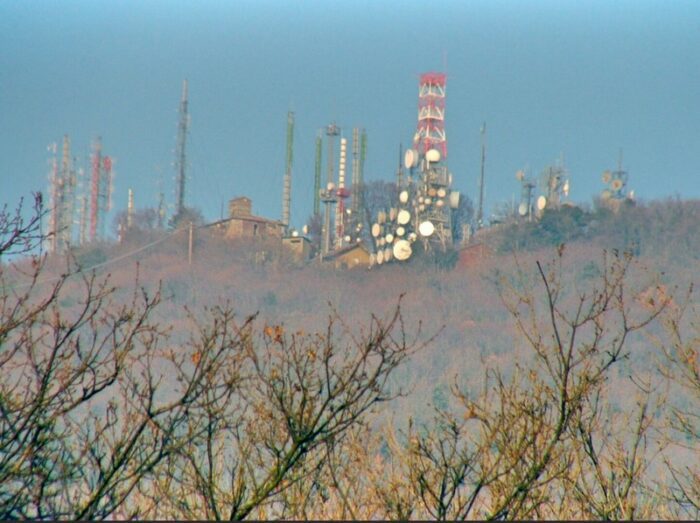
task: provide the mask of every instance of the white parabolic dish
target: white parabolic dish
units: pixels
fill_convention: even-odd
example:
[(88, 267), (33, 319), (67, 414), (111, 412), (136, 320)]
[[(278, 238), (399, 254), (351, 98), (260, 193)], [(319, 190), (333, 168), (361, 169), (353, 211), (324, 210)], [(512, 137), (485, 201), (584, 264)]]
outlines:
[(398, 212), (397, 219), (397, 223), (400, 225), (405, 225), (409, 223), (411, 216), (409, 211), (404, 209), (403, 209)]
[(376, 223), (372, 225), (371, 232), (372, 236), (376, 238), (380, 235), (381, 231), (381, 228), (379, 224), (377, 223)]
[(412, 254), (412, 249), (409, 241), (401, 239), (396, 242), (393, 247), (393, 257), (400, 261), (404, 261), (408, 259)]
[(427, 237), (431, 236), (433, 233), (435, 228), (432, 222), (428, 220), (426, 220), (419, 225), (419, 231), (422, 236)]

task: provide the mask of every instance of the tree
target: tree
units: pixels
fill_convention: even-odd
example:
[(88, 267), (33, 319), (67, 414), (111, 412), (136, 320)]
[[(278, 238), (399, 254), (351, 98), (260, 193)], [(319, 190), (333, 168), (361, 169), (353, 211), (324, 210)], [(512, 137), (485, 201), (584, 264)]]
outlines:
[[(309, 484), (304, 480), (323, 467), (330, 452), (343, 441), (347, 433), (360, 425), (374, 405), (395, 397), (401, 391), (391, 391), (387, 384), (390, 374), (422, 345), (408, 340), (398, 307), (386, 321), (372, 316), (368, 332), (358, 332), (344, 324), (335, 311), (329, 318), (327, 330), (321, 333), (287, 332), (283, 325), (265, 325), (260, 336), (254, 332), (252, 317), (239, 326), (229, 308), (210, 309), (211, 319), (199, 324), (190, 345), (196, 349), (194, 360), (197, 366), (203, 365), (210, 347), (222, 347), (231, 343), (238, 347), (227, 367), (208, 370), (209, 381), (189, 415), (188, 444), (163, 464), (159, 476), (162, 480), (144, 490), (143, 496), (151, 501), (148, 517), (162, 519), (228, 519), (288, 517), (288, 510), (282, 501), (293, 488)], [(172, 360), (185, 383), (186, 357)]]
[[(284, 492), (323, 462), (325, 450), (341, 442), (346, 433), (361, 425), (372, 407), (401, 393), (389, 386), (389, 376), (421, 345), (405, 333), (399, 306), (387, 319), (372, 317), (366, 332), (344, 324), (337, 313), (330, 314), (327, 330), (320, 333), (286, 332), (283, 325), (258, 326), (254, 315), (238, 321), (229, 304), (190, 313), (192, 336), (188, 340), (152, 320), (161, 300), (160, 290), (150, 293), (137, 282), (129, 297), (93, 272), (85, 273), (68, 258), (63, 273), (53, 276), (47, 272), (46, 256), (35, 255), (12, 266), (12, 271), (0, 266), (0, 483), (0, 515), (3, 519), (22, 518), (101, 519), (111, 517), (155, 517), (242, 518), (275, 509)], [(9, 252), (23, 252), (41, 239), (38, 215), (26, 222), (5, 213), (0, 224), (3, 248)]]
[[(406, 479), (401, 488), (392, 488), (380, 480), (376, 485), (377, 498), (385, 500), (380, 518), (416, 517), (441, 519), (566, 518), (624, 518), (651, 516), (644, 479), (650, 457), (645, 451), (647, 435), (656, 413), (647, 393), (641, 391), (637, 410), (606, 418), (608, 403), (605, 386), (612, 369), (626, 359), (629, 335), (650, 325), (668, 305), (668, 299), (661, 299), (648, 308), (633, 298), (638, 295), (629, 278), (632, 257), (626, 254), (604, 254), (598, 279), (587, 291), (573, 292), (566, 283), (562, 249), (551, 264), (536, 263), (535, 274), (520, 269), (515, 278), (501, 277), (499, 283), (500, 294), (530, 352), (517, 358), (513, 370), (487, 369), (482, 392), (475, 392), (455, 385), (452, 391), (459, 410), (438, 410), (432, 425), (409, 426), (407, 433), (393, 437), (392, 472), (383, 477), (396, 486), (396, 476)], [(624, 426), (623, 430), (611, 430), (624, 420), (635, 422)]]

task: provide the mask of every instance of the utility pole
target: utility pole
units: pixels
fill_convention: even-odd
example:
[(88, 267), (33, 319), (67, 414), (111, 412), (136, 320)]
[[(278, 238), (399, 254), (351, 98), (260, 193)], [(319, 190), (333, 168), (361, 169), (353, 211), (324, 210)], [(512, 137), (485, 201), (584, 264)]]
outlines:
[(485, 143), (486, 123), (484, 122), (481, 128), (481, 167), (480, 172), (479, 195), (479, 200), (477, 214), (477, 229), (483, 228), (483, 205), (484, 183), (485, 155)]

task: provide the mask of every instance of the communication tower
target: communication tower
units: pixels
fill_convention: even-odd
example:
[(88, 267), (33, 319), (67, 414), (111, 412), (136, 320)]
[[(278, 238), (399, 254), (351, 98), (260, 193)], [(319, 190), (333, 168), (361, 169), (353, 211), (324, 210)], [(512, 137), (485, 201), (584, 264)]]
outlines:
[(176, 156), (175, 164), (176, 170), (176, 199), (175, 216), (181, 215), (184, 210), (185, 204), (186, 170), (187, 170), (186, 147), (187, 136), (190, 122), (188, 110), (188, 82), (185, 78), (183, 82), (182, 94), (179, 112), (179, 117)]
[(91, 161), (90, 221), (90, 233), (89, 237), (91, 242), (104, 238), (105, 234), (105, 229), (106, 213), (111, 209), (111, 199), (113, 175), (113, 159), (109, 156), (102, 156), (102, 142), (99, 136), (93, 143), (93, 151)]
[(313, 212), (315, 216), (320, 214), (320, 201), (322, 160), (322, 135), (323, 131), (319, 130), (316, 140), (315, 147), (315, 159), (314, 182), (314, 203)]
[(532, 221), (532, 194), (533, 190), (536, 186), (536, 183), (527, 177), (524, 170), (517, 170), (515, 177), (521, 184), (521, 196), (519, 206), (517, 211), (519, 216), (524, 218), (527, 217), (527, 221)]
[(486, 152), (486, 124), (485, 121), (482, 125), (480, 132), (481, 136), (481, 166), (480, 171), (479, 194), (479, 199), (476, 220), (476, 225), (477, 229), (483, 228), (483, 210), (484, 188), (484, 175)]
[(558, 208), (561, 204), (563, 199), (568, 196), (570, 186), (568, 173), (564, 167), (563, 159), (560, 159), (555, 165), (546, 167), (540, 175), (540, 185), (544, 193), (544, 200), (538, 199), (538, 210), (542, 211), (546, 208)]
[(622, 165), (623, 155), (622, 150), (620, 150), (617, 169), (612, 171), (608, 170), (604, 171), (602, 177), (602, 181), (608, 186), (601, 193), (601, 200), (608, 201), (621, 200), (627, 197), (626, 192), (626, 187), (628, 179), (628, 175), (627, 171), (623, 170)]
[(333, 122), (326, 127), (328, 157), (327, 160), (327, 179), (326, 190), (320, 196), (321, 201), (325, 204), (325, 209), (323, 227), (323, 253), (326, 254), (330, 251), (331, 245), (331, 204), (337, 203), (336, 188), (334, 181), (334, 151), (335, 137), (340, 134), (340, 128)]
[(419, 85), (419, 105), (417, 130), (413, 141), (414, 147), (420, 154), (425, 155), (429, 150), (434, 149), (440, 151), (442, 159), (447, 159), (447, 140), (444, 126), (445, 114), (446, 82), (446, 75), (442, 73), (430, 72), (421, 75)]
[(452, 176), (447, 167), (447, 143), (444, 125), (445, 111), (446, 75), (442, 73), (425, 73), (420, 76), (417, 129), (413, 141), (413, 146), (403, 153), (403, 166), (409, 173), (405, 178), (401, 169), (397, 180), (399, 187), (398, 206), (379, 212), (370, 230), (374, 242), (375, 252), (371, 255), (370, 263), (382, 264), (393, 260), (404, 261), (411, 257), (413, 250), (412, 244), (420, 240), (425, 250), (434, 248), (444, 250), (452, 244), (452, 211), (460, 206), (460, 193), (452, 190)]
[(283, 186), (283, 197), (282, 220), (286, 231), (289, 227), (290, 217), (291, 193), (291, 179), (292, 173), (293, 151), (294, 116), (294, 113), (290, 111), (287, 116), (286, 150), (285, 172)]
[(345, 182), (346, 165), (347, 143), (347, 138), (340, 138), (339, 175), (336, 196), (337, 200), (335, 216), (336, 243), (336, 248), (342, 247), (345, 235), (346, 212), (345, 205), (345, 200), (350, 196), (350, 192), (346, 189)]

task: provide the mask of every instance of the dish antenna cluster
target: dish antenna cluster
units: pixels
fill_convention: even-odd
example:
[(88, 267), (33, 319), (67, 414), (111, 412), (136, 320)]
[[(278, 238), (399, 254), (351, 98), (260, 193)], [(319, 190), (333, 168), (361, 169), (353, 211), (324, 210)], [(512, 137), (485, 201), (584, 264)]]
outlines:
[[(515, 177), (521, 184), (521, 196), (518, 208), (518, 215), (523, 218), (527, 217), (528, 222), (532, 220), (532, 209), (533, 205), (532, 200), (532, 192), (536, 185), (534, 181), (527, 177), (524, 169), (522, 169), (517, 171)], [(540, 200), (537, 204), (541, 204)]]
[(567, 172), (563, 165), (563, 159), (556, 164), (545, 168), (540, 175), (540, 186), (544, 194), (537, 199), (537, 210), (542, 211), (546, 208), (558, 208), (569, 193), (570, 187), (569, 177)]
[[(619, 201), (628, 197), (626, 189), (628, 178), (628, 173), (622, 167), (622, 150), (620, 152), (617, 169), (612, 171), (608, 170), (604, 171), (602, 176), (602, 180), (606, 187), (601, 193), (601, 199), (604, 201)], [(630, 191), (629, 199), (633, 199), (633, 192)]]
[(446, 76), (441, 73), (427, 73), (420, 76), (419, 90), (418, 123), (412, 146), (404, 152), (403, 165), (408, 172), (408, 176), (398, 178), (398, 204), (387, 211), (380, 211), (371, 227), (371, 233), (375, 246), (375, 254), (370, 262), (381, 264), (394, 260), (401, 261), (409, 260), (413, 252), (413, 243), (421, 240), (425, 249), (438, 248), (444, 250), (452, 244), (451, 227), (451, 210), (459, 207), (460, 193), (452, 190), (452, 176), (447, 167), (447, 142), (444, 128)]

